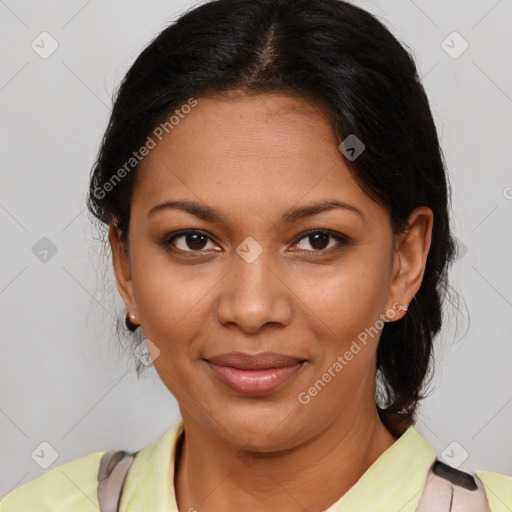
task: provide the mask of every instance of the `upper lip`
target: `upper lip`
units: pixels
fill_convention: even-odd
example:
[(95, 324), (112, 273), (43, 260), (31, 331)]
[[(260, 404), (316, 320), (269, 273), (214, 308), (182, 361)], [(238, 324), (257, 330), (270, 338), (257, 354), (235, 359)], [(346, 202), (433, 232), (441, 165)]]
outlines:
[(253, 354), (238, 352), (232, 352), (205, 358), (207, 361), (220, 366), (227, 366), (245, 370), (251, 370), (277, 368), (281, 367), (292, 366), (305, 361), (306, 359), (298, 357), (269, 352)]

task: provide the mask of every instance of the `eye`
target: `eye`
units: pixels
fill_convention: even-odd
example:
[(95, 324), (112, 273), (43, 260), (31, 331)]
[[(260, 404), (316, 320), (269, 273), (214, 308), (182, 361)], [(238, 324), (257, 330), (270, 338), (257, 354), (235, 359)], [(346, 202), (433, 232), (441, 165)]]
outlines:
[[(348, 244), (348, 239), (342, 235), (324, 230), (312, 230), (303, 234), (301, 238), (293, 244), (300, 250), (304, 250), (312, 252), (330, 252), (332, 248), (334, 251), (341, 246)], [(330, 244), (329, 243), (330, 238), (334, 242)], [(307, 248), (309, 244), (312, 249)]]
[[(223, 250), (213, 243), (211, 239), (206, 233), (196, 230), (182, 230), (167, 237), (159, 243), (161, 246), (167, 249), (174, 250), (174, 249), (188, 253), (198, 253), (208, 250), (222, 251)], [(292, 251), (321, 252), (331, 252), (331, 250), (336, 250), (349, 243), (348, 239), (344, 236), (340, 234), (325, 230), (311, 230), (302, 234), (301, 238), (292, 245)], [(213, 247), (207, 247), (209, 240)]]
[[(211, 237), (200, 231), (196, 230), (185, 230), (174, 234), (170, 237), (168, 237), (161, 242), (161, 245), (165, 248), (175, 249), (175, 248), (184, 252), (199, 252), (208, 249), (207, 244)], [(212, 244), (214, 250), (221, 250), (217, 245)]]

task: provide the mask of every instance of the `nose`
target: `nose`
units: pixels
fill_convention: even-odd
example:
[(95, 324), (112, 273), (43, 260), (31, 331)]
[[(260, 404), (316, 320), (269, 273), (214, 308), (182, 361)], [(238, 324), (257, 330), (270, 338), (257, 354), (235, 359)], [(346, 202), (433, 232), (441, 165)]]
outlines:
[(283, 327), (291, 322), (293, 314), (291, 302), (293, 294), (286, 282), (286, 277), (276, 268), (272, 268), (271, 258), (267, 258), (264, 250), (257, 259), (251, 262), (245, 260), (237, 254), (233, 254), (233, 260), (230, 271), (223, 279), (219, 286), (220, 294), (217, 306), (217, 319), (225, 327), (237, 328), (247, 333), (257, 333), (265, 326), (270, 325)]

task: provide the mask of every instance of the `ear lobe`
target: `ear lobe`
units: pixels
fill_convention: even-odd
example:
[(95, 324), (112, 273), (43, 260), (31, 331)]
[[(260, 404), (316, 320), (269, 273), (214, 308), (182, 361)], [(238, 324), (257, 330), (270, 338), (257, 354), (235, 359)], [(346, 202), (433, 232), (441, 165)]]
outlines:
[[(413, 210), (408, 219), (408, 226), (404, 234), (399, 235), (395, 256), (395, 263), (388, 307), (397, 303), (407, 307), (420, 288), (424, 275), (428, 253), (430, 248), (433, 223), (433, 213), (430, 208), (422, 206)], [(398, 320), (405, 312), (398, 314)]]
[(131, 276), (131, 264), (130, 259), (121, 241), (120, 232), (113, 222), (110, 223), (108, 234), (112, 252), (112, 260), (117, 288), (125, 303), (127, 310), (130, 311), (135, 310), (135, 304)]

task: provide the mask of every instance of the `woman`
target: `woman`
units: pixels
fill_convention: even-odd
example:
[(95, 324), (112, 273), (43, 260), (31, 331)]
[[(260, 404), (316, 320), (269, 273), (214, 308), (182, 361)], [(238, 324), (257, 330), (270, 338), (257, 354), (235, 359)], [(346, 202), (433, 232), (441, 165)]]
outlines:
[(164, 384), (178, 401), (182, 420), (151, 446), (131, 454), (94, 453), (68, 463), (15, 490), (0, 503), (1, 512), (47, 510), (99, 510), (138, 511), (350, 511), (426, 511), (437, 498), (442, 510), (469, 510), (465, 502), (493, 512), (512, 509), (512, 477), (490, 472), (464, 473), (436, 461), (435, 450), (414, 430), (415, 414), (430, 370), (433, 341), (441, 326), (441, 308), (447, 285), (447, 270), (455, 251), (450, 229), (448, 185), (434, 122), (412, 58), (380, 22), (363, 10), (339, 0), (219, 0), (196, 7), (162, 32), (140, 55), (122, 82), (91, 179), (88, 207), (107, 228), (118, 289), (126, 305), (128, 329), (143, 329), (148, 354)]

